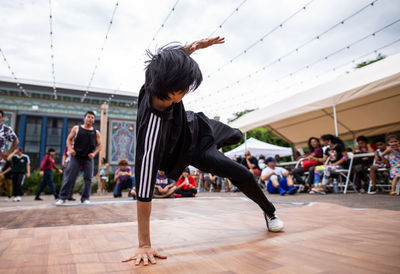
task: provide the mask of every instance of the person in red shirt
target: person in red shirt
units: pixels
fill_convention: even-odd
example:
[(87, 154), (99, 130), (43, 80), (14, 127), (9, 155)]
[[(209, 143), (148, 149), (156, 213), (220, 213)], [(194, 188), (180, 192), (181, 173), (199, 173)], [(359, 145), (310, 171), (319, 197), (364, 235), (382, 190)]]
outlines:
[(178, 181), (176, 185), (176, 189), (175, 192), (174, 197), (194, 197), (197, 193), (197, 186), (195, 181), (193, 177), (191, 175), (190, 177), (190, 172), (189, 168), (186, 168), (183, 172)]
[(47, 153), (44, 157), (41, 163), (40, 168), (40, 176), (43, 177), (42, 182), (37, 191), (36, 196), (34, 200), (38, 201), (42, 200), (40, 197), (41, 192), (42, 192), (46, 185), (48, 185), (56, 200), (57, 198), (58, 200), (58, 196), (55, 190), (54, 183), (52, 177), (52, 169), (55, 169), (62, 173), (62, 170), (56, 166), (53, 157), (56, 151), (52, 148), (50, 148)]

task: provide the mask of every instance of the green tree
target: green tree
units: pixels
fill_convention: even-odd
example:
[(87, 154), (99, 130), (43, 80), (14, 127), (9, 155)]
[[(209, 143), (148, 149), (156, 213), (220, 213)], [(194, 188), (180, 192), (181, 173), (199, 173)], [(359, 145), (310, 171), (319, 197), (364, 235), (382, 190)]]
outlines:
[(377, 57), (373, 60), (368, 60), (360, 63), (356, 65), (355, 69), (357, 69), (367, 66), (371, 64), (379, 61), (385, 58), (386, 58), (386, 56), (379, 53)]

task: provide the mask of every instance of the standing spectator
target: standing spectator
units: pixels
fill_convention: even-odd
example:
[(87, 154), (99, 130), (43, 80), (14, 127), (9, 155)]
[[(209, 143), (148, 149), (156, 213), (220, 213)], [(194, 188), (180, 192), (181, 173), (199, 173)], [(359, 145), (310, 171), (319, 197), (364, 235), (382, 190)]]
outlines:
[[(361, 185), (361, 180), (367, 181), (369, 179), (365, 176), (368, 172), (368, 168), (371, 166), (372, 162), (372, 158), (368, 157), (363, 157), (365, 158), (357, 158), (353, 160), (353, 164), (354, 178), (353, 180), (356, 187), (360, 192), (365, 192), (365, 190)], [(356, 139), (357, 144), (357, 148), (355, 149), (354, 154), (369, 153), (375, 152), (374, 151), (374, 149), (370, 143), (369, 145), (367, 138), (364, 136), (358, 136)]]
[(21, 201), (22, 191), (22, 187), (26, 177), (29, 178), (30, 176), (30, 160), (29, 155), (23, 154), (23, 148), (16, 148), (13, 153), (9, 154), (7, 160), (11, 160), (12, 170), (13, 195), (14, 197), (13, 202), (17, 202)]
[[(298, 184), (305, 185), (305, 191), (311, 187), (313, 183), (314, 177), (314, 168), (315, 166), (323, 163), (323, 151), (321, 147), (320, 140), (315, 137), (311, 137), (308, 141), (308, 149), (309, 153), (305, 156), (301, 167), (295, 168), (292, 172), (293, 176)], [(309, 171), (309, 174), (307, 182), (302, 178), (305, 171)]]
[(269, 156), (266, 160), (267, 167), (263, 170), (261, 176), (261, 180), (265, 182), (268, 192), (272, 194), (278, 193), (281, 195), (285, 195), (286, 193), (290, 194), (294, 194), (298, 191), (294, 186), (293, 180), (289, 172), (285, 169), (281, 167), (276, 167), (276, 160)]
[[(329, 147), (326, 149), (324, 157), (321, 162), (325, 162), (328, 156), (330, 160), (330, 164), (325, 166), (322, 165), (315, 168), (314, 177), (314, 188), (310, 192), (310, 194), (318, 193), (321, 194), (326, 194), (326, 186), (329, 182), (332, 171), (339, 169), (344, 169), (348, 167), (348, 157), (347, 152), (345, 149), (343, 141), (337, 137), (330, 135), (322, 136), (321, 139), (327, 139)], [(322, 177), (322, 183), (320, 178)]]
[(174, 197), (194, 197), (197, 193), (197, 186), (195, 181), (193, 177), (189, 174), (190, 172), (188, 168), (185, 168), (185, 169), (179, 179), (178, 179), (175, 192)]
[[(4, 124), (3, 123), (3, 119), (4, 113), (1, 109), (0, 112), (0, 160), (3, 159), (7, 159), (8, 155), (14, 151), (17, 147), (19, 143), (19, 141), (17, 137), (12, 128)], [(12, 143), (10, 149), (6, 152), (5, 153), (7, 141)]]
[(165, 176), (165, 172), (163, 171), (158, 170), (158, 172), (156, 176), (156, 180), (154, 192), (154, 197), (158, 198), (162, 198), (173, 197), (176, 187), (175, 188), (176, 183), (174, 180), (170, 179)]
[(370, 171), (371, 187), (368, 193), (369, 194), (375, 194), (377, 190), (376, 185), (377, 170), (380, 168), (384, 168), (386, 165), (383, 158), (382, 159), (382, 154), (386, 149), (386, 143), (384, 138), (378, 138), (375, 142), (377, 149), (374, 153), (374, 164), (370, 167)]
[[(118, 165), (120, 166), (115, 172), (114, 176), (114, 180), (116, 184), (114, 188), (114, 198), (122, 197), (122, 190), (127, 188), (130, 192), (133, 187), (133, 180), (132, 176), (133, 176), (131, 168), (128, 165), (128, 161), (124, 159), (123, 159), (119, 161)], [(129, 192), (128, 197), (132, 194)]]
[(0, 195), (2, 194), (3, 190), (3, 188), (5, 188), (7, 197), (6, 198), (5, 200), (7, 201), (11, 201), (12, 193), (12, 174), (11, 169), (12, 171), (11, 162), (12, 161), (7, 160), (3, 166), (2, 168), (2, 172), (0, 174)]
[(245, 151), (245, 158), (243, 158), (241, 163), (247, 168), (248, 168), (251, 173), (256, 177), (258, 177), (261, 175), (261, 171), (258, 165), (258, 160), (254, 157), (251, 154), (249, 150)]
[(105, 157), (104, 156), (101, 160), (100, 170), (98, 176), (96, 176), (98, 179), (98, 191), (97, 191), (99, 195), (102, 195), (107, 193), (106, 182), (108, 182), (108, 175), (110, 166), (109, 165)]
[(42, 178), (42, 182), (37, 191), (36, 196), (34, 200), (40, 201), (41, 200), (40, 195), (46, 185), (48, 185), (55, 198), (55, 199), (59, 199), (55, 189), (53, 180), (52, 175), (52, 170), (55, 169), (62, 173), (63, 171), (55, 165), (54, 159), (53, 159), (55, 152), (54, 148), (50, 148), (47, 153), (44, 157), (41, 163), (40, 168), (40, 176), (44, 178)]
[[(81, 203), (90, 204), (91, 184), (93, 174), (94, 158), (101, 149), (100, 132), (93, 127), (95, 120), (95, 114), (91, 111), (86, 111), (84, 118), (84, 125), (77, 125), (73, 127), (67, 139), (67, 143), (68, 149), (71, 154), (71, 159), (69, 165), (67, 179), (61, 188), (60, 195), (60, 200), (56, 203), (59, 205), (63, 204), (70, 194), (71, 188), (75, 183), (80, 171), (80, 167), (83, 166), (84, 178), (84, 186), (82, 190)], [(74, 147), (72, 145), (72, 140), (75, 139)]]
[(400, 137), (397, 135), (393, 134), (389, 134), (386, 138), (386, 140), (389, 146), (382, 154), (382, 158), (386, 155), (387, 160), (389, 161), (390, 167), (390, 177), (392, 180), (392, 188), (390, 194), (394, 196), (400, 195), (396, 192), (396, 185), (399, 180), (400, 176)]

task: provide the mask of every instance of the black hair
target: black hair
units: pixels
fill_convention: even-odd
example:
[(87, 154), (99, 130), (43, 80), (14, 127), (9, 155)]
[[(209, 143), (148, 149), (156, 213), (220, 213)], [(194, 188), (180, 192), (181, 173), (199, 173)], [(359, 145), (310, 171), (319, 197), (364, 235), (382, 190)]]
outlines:
[(390, 139), (394, 139), (393, 138), (399, 141), (400, 141), (400, 139), (399, 135), (392, 133), (388, 133), (390, 134), (387, 134), (385, 138), (387, 143), (388, 141), (389, 143)]
[(104, 157), (103, 156), (101, 160), (105, 163), (107, 163), (107, 159)]
[(364, 136), (358, 136), (356, 139), (357, 142), (362, 141), (366, 143), (368, 143), (368, 139)]
[(2, 117), (4, 117), (4, 113), (1, 109), (0, 112), (0, 113)]
[(330, 134), (326, 134), (321, 136), (321, 139), (326, 141), (330, 141), (334, 144), (340, 144), (344, 146), (345, 146), (343, 141), (341, 139)]
[(309, 153), (315, 152), (313, 151), (316, 150), (312, 147), (311, 142), (312, 140), (316, 140), (318, 142), (319, 146), (320, 147), (321, 147), (320, 140), (316, 137), (311, 137), (308, 139), (308, 143)]
[(96, 116), (94, 112), (90, 110), (86, 112), (84, 116), (85, 117), (89, 114), (94, 115), (92, 116)]
[(265, 156), (264, 155), (260, 155), (259, 158), (259, 160), (265, 160)]
[(385, 138), (381, 137), (379, 137), (375, 139), (374, 142), (375, 144), (379, 142), (386, 143)]
[(48, 154), (52, 153), (50, 152), (55, 152), (55, 149), (51, 148), (48, 149)]
[(169, 100), (169, 94), (178, 91), (188, 91), (188, 92), (196, 90), (202, 82), (202, 74), (198, 65), (186, 52), (182, 46), (180, 45), (167, 44), (167, 45), (158, 49), (154, 54), (147, 50), (147, 54), (150, 60), (146, 61), (145, 82), (145, 87), (152, 97), (154, 96), (161, 100)]

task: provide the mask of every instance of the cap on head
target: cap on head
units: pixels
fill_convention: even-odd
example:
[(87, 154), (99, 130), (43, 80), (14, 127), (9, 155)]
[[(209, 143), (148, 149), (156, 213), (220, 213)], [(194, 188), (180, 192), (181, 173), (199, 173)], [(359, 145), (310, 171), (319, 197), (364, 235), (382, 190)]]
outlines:
[(269, 157), (264, 161), (267, 163), (272, 162), (276, 162), (275, 158), (271, 157)]

